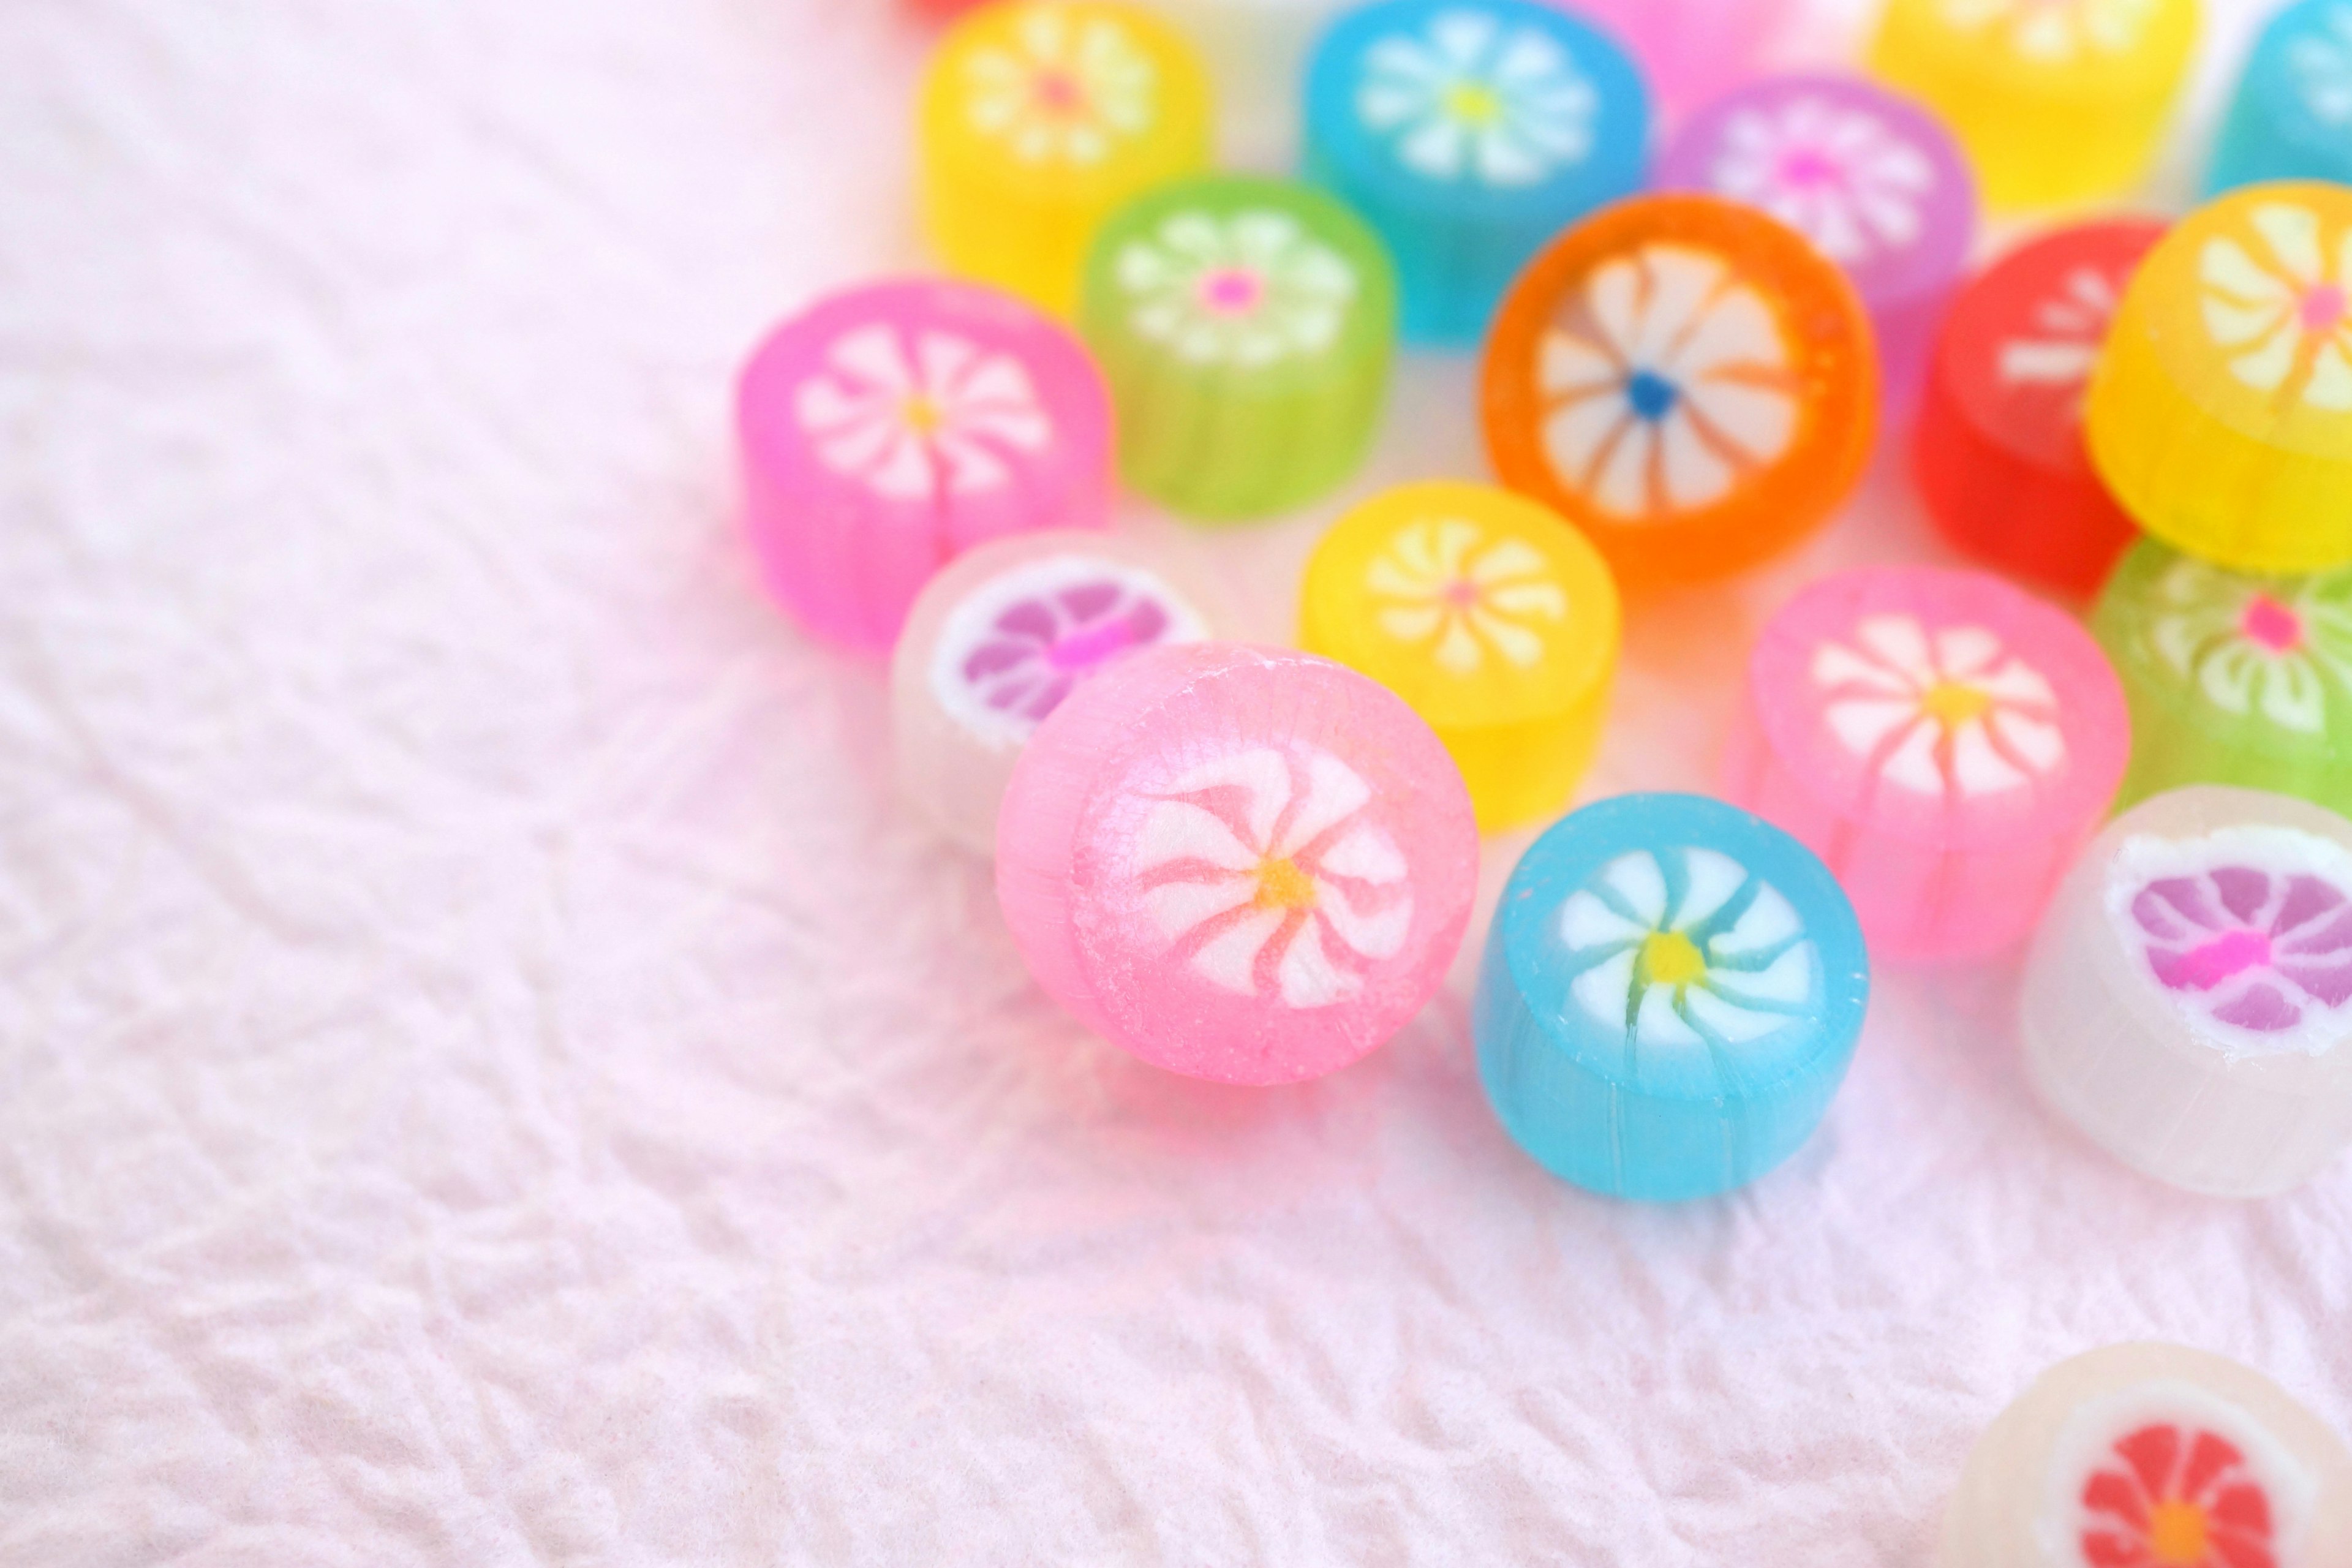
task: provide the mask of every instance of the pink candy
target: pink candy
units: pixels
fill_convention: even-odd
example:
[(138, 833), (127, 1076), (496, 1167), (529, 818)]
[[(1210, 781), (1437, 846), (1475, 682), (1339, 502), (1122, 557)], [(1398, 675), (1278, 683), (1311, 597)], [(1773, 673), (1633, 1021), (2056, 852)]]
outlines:
[(1552, 0), (1553, 4), (1612, 28), (1640, 59), (1654, 90), (1669, 111), (1685, 110), (1718, 95), (1750, 73), (1790, 5), (1789, 0)]
[(1003, 914), (1035, 979), (1087, 1026), (1143, 1060), (1181, 1074), (1239, 1084), (1273, 1084), (1315, 1078), (1356, 1061), (1399, 1030), (1436, 992), (1465, 931), (1477, 874), (1478, 843), (1467, 791), (1443, 745), (1423, 721), (1385, 688), (1329, 660), (1292, 651), (1213, 641), (1137, 651), (1078, 686), (1036, 730), (1014, 768), (998, 820), (997, 889)]
[(1899, 959), (1956, 959), (1992, 952), (2028, 932), (2058, 879), (2097, 826), (2120, 780), (2130, 741), (2122, 688), (2096, 643), (2069, 616), (1986, 573), (1886, 566), (1836, 574), (1802, 592), (1769, 624), (1750, 658), (1745, 700), (1727, 763), (1725, 794), (1796, 836), (1823, 858), (1849, 892), (1874, 954)]
[(866, 652), (887, 652), (919, 589), (941, 565), (978, 542), (1034, 529), (1107, 527), (1111, 499), (1110, 419), (1107, 393), (1090, 358), (1067, 330), (1012, 297), (969, 284), (900, 279), (838, 293), (778, 328), (755, 353), (739, 381), (738, 413), (747, 485), (747, 523), (772, 594), (805, 629)]

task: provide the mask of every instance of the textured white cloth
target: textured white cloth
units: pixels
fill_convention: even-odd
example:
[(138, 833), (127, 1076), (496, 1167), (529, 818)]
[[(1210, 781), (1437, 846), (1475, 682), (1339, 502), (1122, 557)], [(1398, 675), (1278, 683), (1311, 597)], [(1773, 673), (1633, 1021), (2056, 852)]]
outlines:
[[(2246, 1206), (2182, 1198), (2118, 1170), (2035, 1110), (2014, 1060), (2012, 969), (1888, 976), (1827, 1128), (1788, 1168), (1736, 1198), (1664, 1211), (1594, 1201), (1543, 1176), (1499, 1132), (1476, 1089), (1458, 988), (1382, 1053), (1321, 1084), (1257, 1094), (1174, 1081), (1084, 1038), (1024, 982), (981, 867), (926, 839), (886, 792), (878, 674), (809, 647), (764, 605), (734, 524), (729, 378), (759, 330), (826, 285), (913, 260), (903, 122), (920, 40), (884, 6), (820, 0), (6, 0), (0, 42), (0, 1564), (98, 1565), (941, 1563), (1918, 1565), (1970, 1439), (2042, 1365), (2094, 1343), (2158, 1334), (2244, 1357), (2344, 1427), (2352, 1416), (2352, 1163), (2288, 1198)], [(1591, 791), (1705, 784), (1745, 642), (1767, 609), (1825, 563), (1932, 552), (1886, 473), (1821, 546), (1758, 581), (1638, 607), (1614, 731)], [(1411, 366), (1373, 482), (1479, 468), (1465, 364)], [(1277, 529), (1181, 541), (1244, 588), (1272, 634), (1324, 509)]]

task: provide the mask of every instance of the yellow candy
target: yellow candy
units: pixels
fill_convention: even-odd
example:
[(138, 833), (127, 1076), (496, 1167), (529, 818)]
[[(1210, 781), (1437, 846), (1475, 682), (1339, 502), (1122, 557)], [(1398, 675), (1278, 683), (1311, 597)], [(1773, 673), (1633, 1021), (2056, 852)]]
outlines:
[(1164, 23), (1139, 6), (1109, 0), (1000, 0), (969, 14), (941, 42), (928, 71), (920, 96), (919, 127), (924, 216), (933, 245), (950, 268), (1017, 292), (1064, 316), (1075, 310), (1082, 265), (1097, 226), (1112, 209), (1148, 187), (1205, 166), (1209, 152), (1210, 106), (1204, 69), (1193, 47)]
[(1597, 747), (1621, 638), (1617, 589), (1604, 561), (1585, 537), (1547, 507), (1507, 491), (1478, 485), (1441, 481), (1391, 489), (1346, 515), (1319, 542), (1304, 575), (1301, 646), (1368, 674), (1393, 689), (1436, 731), (1464, 774), (1483, 831), (1550, 816), (1564, 806)]
[(2286, 183), (2244, 187), (2189, 215), (2167, 234), (2136, 273), (2112, 325), (2089, 389), (2084, 422), (2094, 464), (2119, 503), (2143, 528), (2183, 551), (2244, 573), (2307, 573), (2352, 563), (2352, 188), (2327, 183)]
[(1989, 205), (2010, 208), (2045, 206), (2114, 195), (2136, 184), (2150, 160), (2196, 38), (2197, 0), (1890, 0), (1870, 55), (1873, 70), (1940, 110), (1970, 155)]

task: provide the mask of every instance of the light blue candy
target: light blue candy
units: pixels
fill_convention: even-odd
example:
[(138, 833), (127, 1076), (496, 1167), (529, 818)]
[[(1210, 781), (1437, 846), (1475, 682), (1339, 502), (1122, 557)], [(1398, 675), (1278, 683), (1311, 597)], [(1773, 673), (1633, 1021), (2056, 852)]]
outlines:
[(2352, 0), (2303, 0), (2278, 14), (2264, 28), (2244, 69), (2219, 137), (2206, 183), (2209, 195), (2255, 182), (2285, 179), (2316, 179), (2352, 184)]
[(1444, 345), (1475, 344), (1516, 272), (1552, 235), (1588, 211), (1638, 190), (1644, 175), (1651, 117), (1649, 92), (1629, 56), (1602, 32), (1537, 0), (1381, 0), (1342, 15), (1323, 36), (1307, 74), (1306, 174), (1340, 195), (1370, 221), (1392, 252), (1403, 287), (1402, 331), (1407, 339)]
[(1519, 861), (1498, 906), (1484, 954), (1473, 1024), (1482, 1079), (1502, 1124), (1534, 1158), (1568, 1182), (1607, 1194), (1654, 1201), (1719, 1194), (1749, 1182), (1788, 1158), (1811, 1133), (1844, 1076), (1863, 1023), (1869, 988), (1867, 952), (1849, 901), (1825, 867), (1799, 842), (1755, 816), (1711, 798), (1660, 794), (1616, 796), (1571, 814), (1547, 831)]

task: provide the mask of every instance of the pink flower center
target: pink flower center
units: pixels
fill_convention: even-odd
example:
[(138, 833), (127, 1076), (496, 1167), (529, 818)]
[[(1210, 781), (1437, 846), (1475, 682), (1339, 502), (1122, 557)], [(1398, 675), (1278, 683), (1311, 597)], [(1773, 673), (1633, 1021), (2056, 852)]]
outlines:
[(2345, 289), (2331, 284), (2320, 284), (2303, 294), (2299, 310), (2302, 325), (2309, 332), (2326, 332), (2336, 328), (2346, 313), (2347, 300)]
[(1077, 81), (1066, 71), (1050, 68), (1039, 71), (1034, 80), (1034, 95), (1038, 105), (1049, 112), (1064, 114), (1075, 112), (1083, 106), (1083, 92)]
[(1782, 183), (1791, 186), (1809, 188), (1838, 182), (1843, 178), (1843, 170), (1838, 162), (1818, 148), (1803, 147), (1792, 151), (1782, 159), (1780, 171)]
[(1481, 595), (1478, 584), (1467, 579), (1457, 579), (1446, 584), (1443, 595), (1446, 602), (1456, 609), (1466, 610), (1475, 606), (1480, 602)]
[(1224, 268), (1209, 272), (1202, 278), (1198, 286), (1198, 297), (1204, 307), (1221, 314), (1236, 315), (1247, 312), (1258, 304), (1264, 294), (1264, 283), (1256, 273), (1244, 268)]
[(2295, 648), (2300, 644), (2302, 629), (2299, 618), (2293, 610), (2265, 594), (2258, 592), (2252, 597), (2241, 616), (2240, 628), (2243, 636), (2273, 655), (2284, 654)]
[(2168, 982), (2176, 989), (2209, 990), (2250, 969), (2269, 965), (2271, 959), (2271, 942), (2266, 933), (2247, 930), (2231, 931), (2178, 958)]
[(1128, 647), (1133, 642), (1133, 632), (1128, 618), (1121, 616), (1050, 645), (1045, 655), (1048, 665), (1056, 671), (1065, 673), (1090, 667)]

